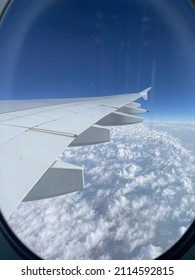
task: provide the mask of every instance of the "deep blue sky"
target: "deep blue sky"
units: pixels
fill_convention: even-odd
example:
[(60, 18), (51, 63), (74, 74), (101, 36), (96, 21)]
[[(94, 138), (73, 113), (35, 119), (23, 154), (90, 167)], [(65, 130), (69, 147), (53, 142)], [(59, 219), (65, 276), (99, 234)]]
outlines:
[(195, 121), (195, 37), (194, 33), (195, 27), (195, 11), (187, 0), (104, 0), (100, 1), (82, 0), (46, 0), (42, 1), (32, 0), (15, 0), (6, 15), (0, 29), (0, 99), (58, 98), (108, 95), (140, 91), (149, 86), (153, 86), (148, 103), (144, 101), (144, 106), (152, 112), (147, 116), (151, 120)]

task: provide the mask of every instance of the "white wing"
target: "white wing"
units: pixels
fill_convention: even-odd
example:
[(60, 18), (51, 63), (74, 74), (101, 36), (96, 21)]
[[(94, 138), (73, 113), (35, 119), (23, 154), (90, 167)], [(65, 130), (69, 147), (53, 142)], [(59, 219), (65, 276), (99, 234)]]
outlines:
[(68, 146), (78, 146), (108, 142), (110, 139), (109, 129), (105, 126), (124, 125), (141, 122), (142, 118), (135, 116), (135, 114), (144, 113), (144, 109), (139, 108), (139, 103), (133, 102), (142, 96), (146, 100), (149, 88), (140, 93), (91, 98), (84, 98), (78, 101), (72, 102), (68, 99), (54, 100), (6, 101), (0, 101), (0, 156), (1, 160), (0, 165), (0, 204), (1, 210), (5, 217), (8, 217), (18, 204), (23, 201), (45, 198), (72, 192), (83, 188), (84, 184), (83, 168), (63, 162), (56, 161), (56, 157)]

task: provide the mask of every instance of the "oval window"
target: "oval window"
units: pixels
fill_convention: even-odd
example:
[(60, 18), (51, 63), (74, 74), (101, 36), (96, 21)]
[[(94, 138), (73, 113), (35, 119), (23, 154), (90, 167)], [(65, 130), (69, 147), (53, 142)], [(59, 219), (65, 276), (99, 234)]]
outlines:
[(195, 82), (194, 78), (195, 64), (194, 10), (188, 1), (125, 0), (117, 1), (91, 1), (87, 0), (45, 1), (11, 1), (8, 11), (4, 13), (0, 27), (0, 90), (1, 94), (0, 107), (0, 132), (1, 136), (0, 149), (1, 160), (0, 189), (0, 207), (10, 227), (23, 243), (36, 254), (45, 259), (153, 259), (159, 257), (176, 243), (185, 233), (194, 220), (195, 210), (195, 117), (194, 110), (195, 98), (194, 94)]

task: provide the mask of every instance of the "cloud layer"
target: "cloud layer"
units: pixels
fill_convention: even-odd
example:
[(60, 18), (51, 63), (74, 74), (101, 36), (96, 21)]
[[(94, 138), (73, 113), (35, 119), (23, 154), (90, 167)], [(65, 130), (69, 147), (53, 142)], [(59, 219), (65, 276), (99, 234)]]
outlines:
[[(21, 203), (11, 216), (9, 220), (10, 225), (21, 239), (34, 251), (42, 257), (48, 259), (148, 259), (155, 258), (175, 243), (191, 223), (195, 214), (195, 170), (194, 151), (187, 149), (179, 139), (171, 135), (171, 125), (166, 130), (166, 125), (162, 126), (158, 125), (152, 126), (148, 124), (141, 124), (122, 127), (112, 128), (112, 138), (111, 143), (66, 149), (60, 159), (85, 167), (85, 176), (86, 188), (82, 191), (50, 199), (32, 202)], [(181, 134), (185, 132), (185, 127), (177, 126)], [(191, 132), (195, 133), (193, 124)]]

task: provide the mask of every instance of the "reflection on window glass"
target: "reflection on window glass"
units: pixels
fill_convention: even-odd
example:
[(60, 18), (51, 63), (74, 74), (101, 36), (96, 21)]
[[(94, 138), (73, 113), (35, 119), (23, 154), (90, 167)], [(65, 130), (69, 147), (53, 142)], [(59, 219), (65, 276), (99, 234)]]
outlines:
[(37, 254), (46, 259), (152, 259), (163, 253), (175, 243), (185, 232), (194, 219), (195, 207), (195, 122), (194, 104), (195, 38), (193, 32), (195, 28), (194, 11), (188, 1), (125, 0), (91, 1), (87, 0), (51, 1), (25, 1), (13, 1), (0, 27), (1, 46), (0, 57), (0, 90), (3, 100), (32, 99), (71, 98), (91, 97), (139, 92), (147, 87), (152, 86), (148, 101), (141, 100), (137, 101), (151, 112), (143, 115), (144, 123), (111, 128), (111, 139), (110, 143), (78, 147), (69, 147), (61, 153), (59, 160), (80, 166), (85, 168), (85, 188), (77, 192), (47, 199), (21, 203), (8, 218), (8, 223), (20, 239)]

